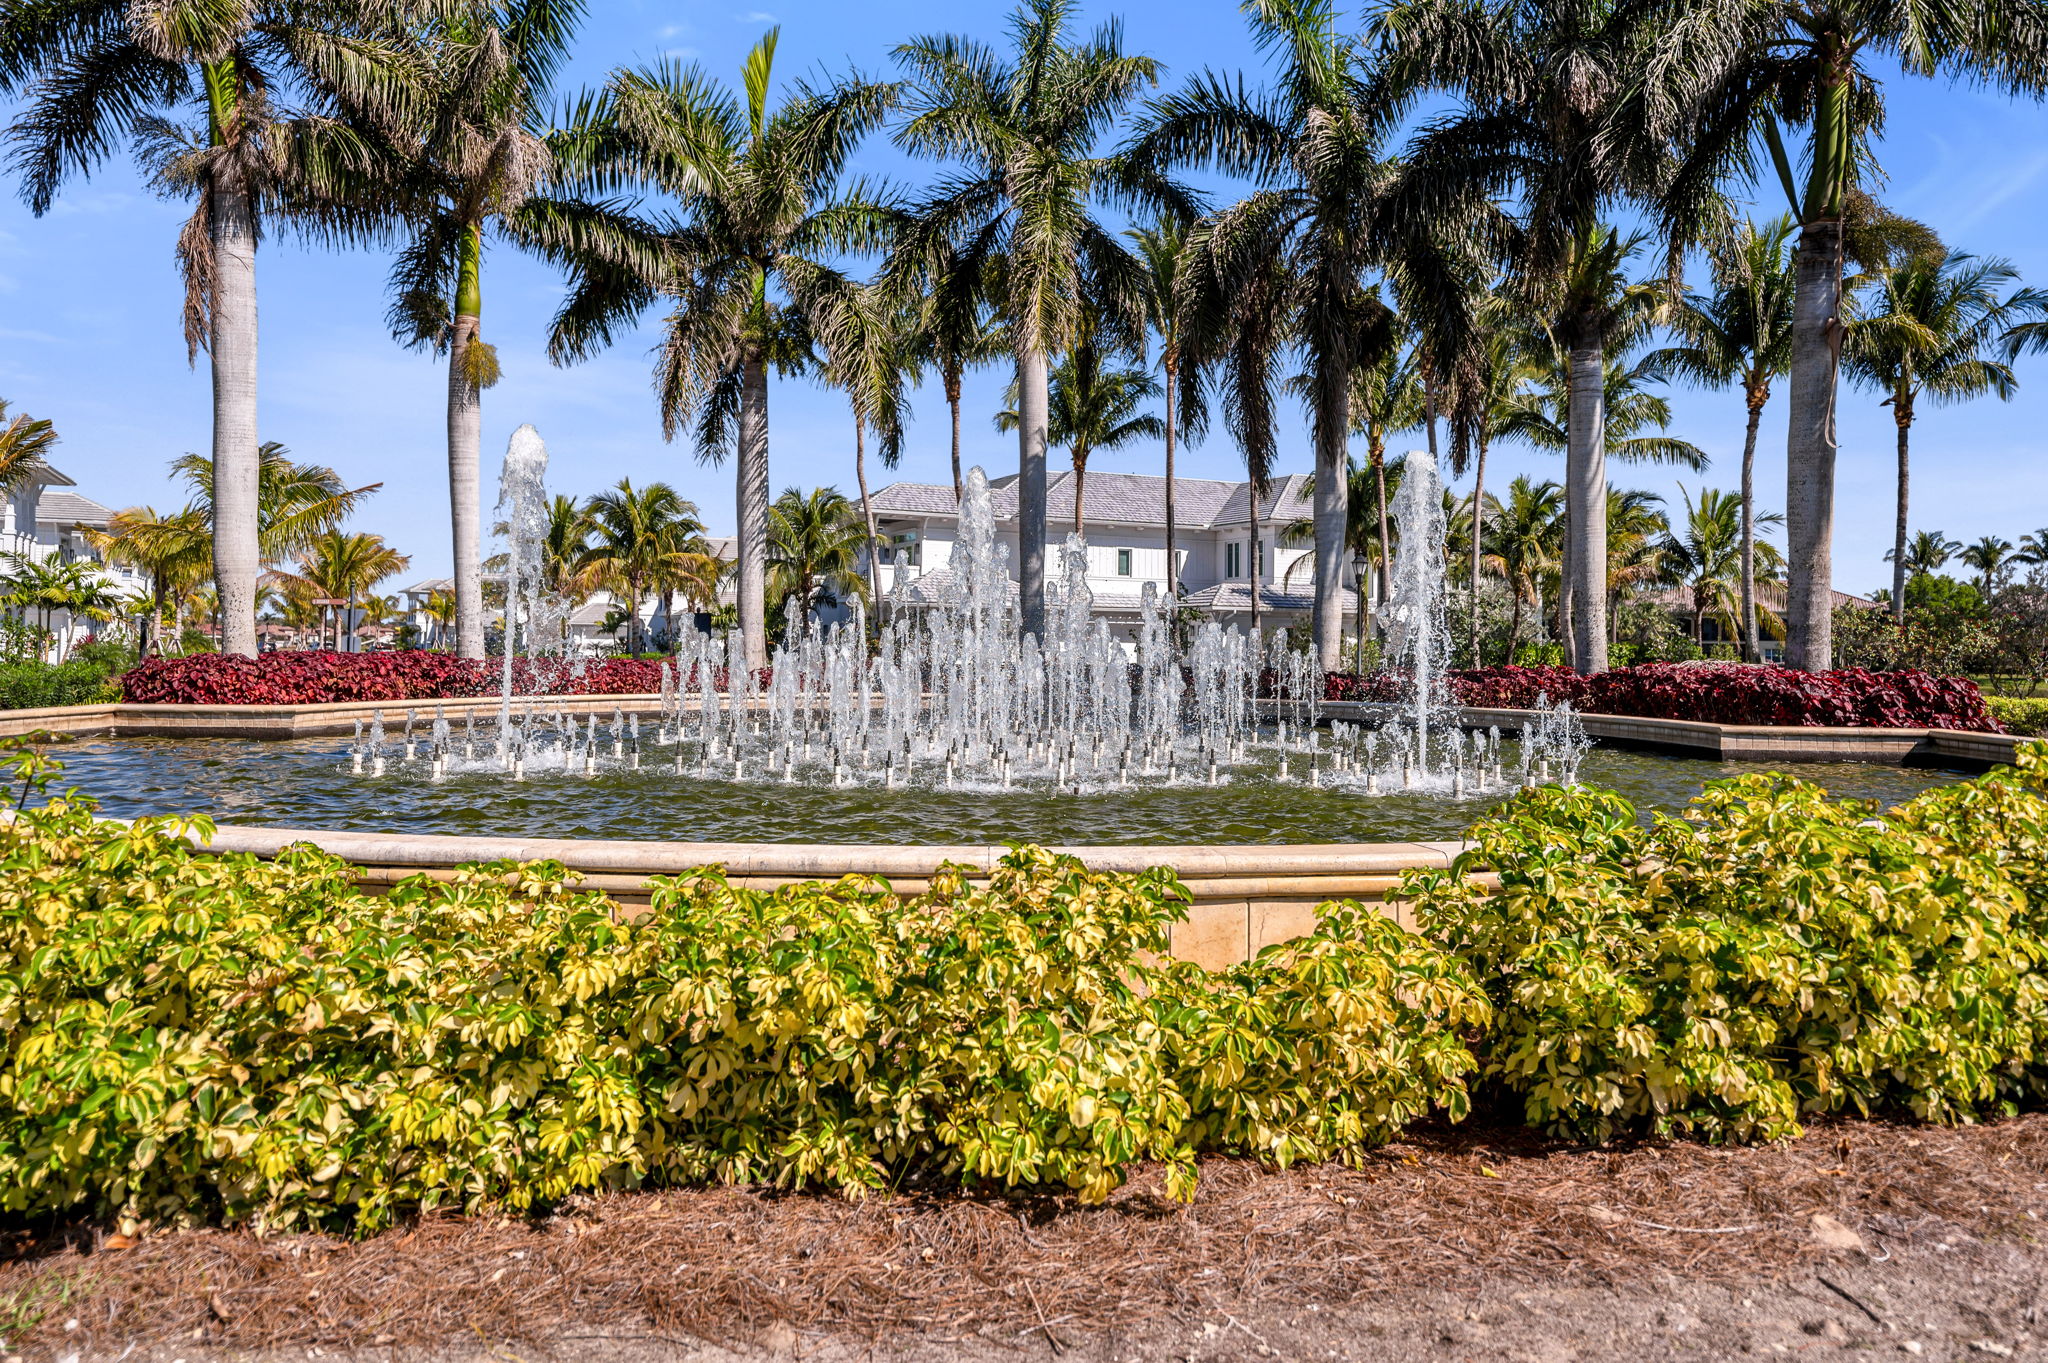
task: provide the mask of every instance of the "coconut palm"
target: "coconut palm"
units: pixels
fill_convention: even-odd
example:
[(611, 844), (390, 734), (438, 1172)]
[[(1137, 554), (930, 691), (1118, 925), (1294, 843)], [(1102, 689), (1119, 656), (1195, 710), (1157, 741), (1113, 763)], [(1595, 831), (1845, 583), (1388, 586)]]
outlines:
[[(1647, 388), (1661, 377), (1660, 357), (1651, 354), (1633, 364), (1611, 359), (1604, 370), (1603, 404), (1606, 456), (1624, 462), (1675, 465), (1698, 473), (1709, 463), (1707, 454), (1693, 443), (1665, 433), (1673, 416), (1668, 398)], [(1496, 435), (1521, 440), (1545, 452), (1568, 452), (1571, 439), (1569, 421), (1575, 391), (1567, 357), (1540, 344), (1522, 374), (1522, 387), (1504, 400), (1494, 414)]]
[(2037, 531), (2022, 535), (2011, 562), (2016, 564), (2030, 566), (2048, 566), (2048, 526)]
[(2012, 554), (2014, 546), (2009, 542), (1994, 535), (1987, 535), (1961, 549), (1956, 556), (1958, 560), (1976, 572), (1979, 591), (1987, 599), (1994, 594), (2000, 580), (2013, 561)]
[(1146, 272), (1145, 300), (1148, 324), (1159, 335), (1161, 386), (1164, 402), (1164, 508), (1168, 603), (1179, 602), (1180, 576), (1177, 552), (1176, 443), (1183, 435), (1199, 439), (1206, 426), (1206, 413), (1199, 376), (1185, 351), (1179, 283), (1187, 236), (1186, 228), (1171, 217), (1163, 216), (1151, 225), (1127, 231)]
[[(1904, 554), (1907, 580), (1935, 573), (1948, 562), (1964, 547), (1960, 542), (1948, 540), (1942, 533), (1923, 530), (1912, 535), (1905, 545)], [(1885, 555), (1890, 562), (1898, 552), (1896, 548)], [(2027, 536), (2022, 538), (2022, 546), (2028, 542)]]
[[(1859, 189), (1883, 107), (1879, 76), (1892, 69), (2039, 96), (2048, 88), (2048, 29), (2029, 0), (1694, 0), (1676, 15), (1642, 81), (1644, 126), (1655, 134), (1683, 135), (1688, 146), (1680, 177), (1701, 184), (1732, 176), (1757, 179), (1760, 146), (1797, 222), (1793, 340), (1789, 366), (1787, 663), (1813, 671), (1832, 666), (1832, 555), (1838, 374), (1842, 346), (1844, 261), (1851, 249), (1852, 216), (1869, 205)], [(1804, 153), (1786, 147), (1780, 125), (1806, 129)]]
[(346, 533), (337, 529), (319, 535), (300, 553), (295, 570), (273, 570), (273, 580), (288, 591), (295, 585), (309, 590), (317, 597), (342, 604), (343, 612), (336, 626), (336, 647), (352, 649), (357, 605), (379, 583), (406, 568), (411, 560), (386, 544), (380, 535), (365, 533)]
[(1884, 393), (1896, 427), (1897, 487), (1892, 583), (1894, 622), (1904, 623), (1909, 496), (1909, 442), (1920, 398), (1942, 406), (1990, 393), (2009, 401), (2017, 383), (2010, 365), (1992, 356), (2012, 329), (2036, 309), (2031, 294), (2012, 291), (2019, 273), (2006, 261), (1951, 252), (1940, 256), (1914, 255), (1874, 273), (1868, 302), (1860, 299), (1856, 317), (1849, 323), (1844, 357), (1851, 380)]
[(1608, 608), (1610, 644), (1617, 639), (1621, 604), (1629, 593), (1649, 589), (1668, 580), (1671, 570), (1664, 548), (1670, 522), (1661, 509), (1662, 498), (1644, 490), (1608, 489)]
[(1225, 412), (1257, 493), (1262, 496), (1274, 449), (1270, 371), (1283, 350), (1299, 354), (1313, 446), (1316, 531), (1312, 629), (1318, 660), (1326, 670), (1340, 665), (1350, 399), (1355, 372), (1396, 350), (1399, 338), (1391, 309), (1363, 278), (1394, 254), (1382, 213), (1382, 192), (1393, 176), (1383, 154), (1385, 111), (1331, 0), (1263, 0), (1245, 7), (1255, 43), (1276, 65), (1273, 89), (1259, 94), (1210, 73), (1155, 103), (1133, 147), (1146, 164), (1223, 170), (1255, 182), (1247, 198), (1198, 222), (1189, 234), (1182, 271), (1191, 342), (1224, 362)]
[[(383, 484), (375, 483), (351, 489), (335, 470), (319, 465), (291, 460), (289, 448), (277, 441), (264, 442), (258, 450), (256, 514), (259, 561), (266, 569), (297, 554), (352, 515)], [(204, 518), (212, 535), (216, 520), (214, 459), (190, 451), (171, 461), (171, 472), (186, 482), (194, 497), (189, 506)]]
[(9, 415), (9, 402), (0, 398), (0, 494), (15, 492), (36, 473), (47, 470), (46, 455), (59, 441), (52, 421), (30, 417), (25, 413)]
[(701, 539), (703, 528), (696, 505), (684, 499), (666, 482), (655, 482), (637, 490), (628, 479), (621, 479), (614, 489), (592, 496), (583, 508), (589, 524), (589, 542), (577, 561), (577, 585), (611, 590), (627, 614), (629, 652), (642, 652), (643, 634), (639, 610), (648, 589), (676, 554), (688, 551), (688, 542)]
[[(1089, 458), (1096, 450), (1115, 450), (1141, 439), (1159, 438), (1168, 430), (1159, 417), (1137, 409), (1162, 391), (1160, 384), (1143, 368), (1105, 368), (1103, 354), (1093, 342), (1084, 342), (1062, 357), (1049, 376), (1048, 435), (1050, 443), (1067, 446), (1074, 475), (1074, 532), (1084, 533), (1085, 476)], [(1016, 431), (1020, 417), (1014, 406), (996, 415), (995, 428), (1005, 433)], [(1014, 404), (1017, 396), (1014, 384), (1009, 396)]]
[(160, 630), (163, 613), (169, 605), (204, 581), (211, 567), (212, 536), (205, 512), (191, 505), (167, 516), (143, 505), (114, 512), (105, 528), (86, 528), (85, 540), (110, 563), (130, 567), (147, 577), (150, 608), (147, 628), (139, 641), (138, 654), (143, 657), (163, 652)]
[(1676, 299), (1664, 319), (1681, 343), (1658, 352), (1654, 358), (1663, 371), (1707, 386), (1739, 385), (1743, 392), (1747, 414), (1741, 473), (1742, 537), (1741, 635), (1743, 659), (1754, 662), (1762, 658), (1755, 604), (1755, 532), (1754, 459), (1760, 421), (1774, 382), (1787, 371), (1791, 358), (1794, 279), (1788, 252), (1796, 228), (1788, 215), (1760, 225), (1748, 219), (1727, 239), (1710, 249), (1714, 287), (1707, 293), (1687, 293)]
[(422, 610), (433, 627), (432, 642), (435, 647), (445, 646), (454, 628), (456, 605), (453, 593), (448, 591), (434, 591), (429, 594)]
[[(1739, 496), (1719, 490), (1702, 488), (1697, 499), (1681, 485), (1686, 514), (1665, 541), (1663, 550), (1672, 577), (1688, 591), (1692, 604), (1692, 636), (1695, 644), (1704, 644), (1704, 621), (1710, 617), (1720, 623), (1724, 632), (1733, 635), (1741, 606), (1741, 508)], [(1781, 581), (1782, 559), (1774, 545), (1760, 541), (1755, 544), (1755, 563), (1759, 581), (1769, 584)], [(1776, 633), (1779, 622), (1770, 611), (1757, 607), (1766, 624)], [(1758, 524), (1782, 524), (1783, 516), (1773, 513), (1755, 519)]]
[(1484, 520), (1489, 529), (1482, 561), (1484, 569), (1507, 583), (1511, 599), (1511, 618), (1503, 663), (1513, 663), (1526, 610), (1542, 619), (1544, 582), (1559, 571), (1562, 551), (1564, 502), (1563, 490), (1553, 481), (1534, 482), (1526, 475), (1519, 475), (1511, 482), (1507, 502), (1494, 499)]
[(601, 92), (580, 102), (562, 153), (582, 187), (646, 186), (676, 201), (680, 216), (640, 223), (616, 243), (556, 254), (571, 269), (572, 287), (552, 329), (551, 351), (558, 360), (581, 359), (607, 344), (642, 312), (664, 298), (673, 303), (655, 367), (665, 438), (693, 424), (698, 457), (717, 464), (736, 448), (737, 606), (747, 666), (766, 665), (765, 584), (768, 500), (768, 381), (770, 368), (787, 376), (808, 366), (813, 313), (822, 294), (845, 278), (827, 261), (883, 247), (895, 215), (864, 184), (841, 185), (847, 162), (892, 104), (893, 87), (854, 76), (819, 88), (798, 82), (773, 109), (770, 102), (778, 30), (769, 30), (746, 57), (740, 98), (713, 84), (699, 69), (670, 61), (614, 72)]
[[(1416, 355), (1412, 349), (1385, 353), (1354, 371), (1351, 399), (1351, 435), (1365, 437), (1367, 444), (1367, 467), (1372, 476), (1375, 493), (1373, 503), (1379, 551), (1377, 561), (1383, 566), (1391, 562), (1390, 495), (1386, 460), (1387, 438), (1394, 433), (1424, 424), (1427, 403)], [(1378, 577), (1379, 603), (1385, 605), (1387, 584), (1383, 573)]]
[[(370, 159), (352, 121), (359, 111), (389, 105), (405, 63), (403, 42), (378, 36), (399, 14), (396, 4), (175, 1), (121, 6), (98, 0), (56, 0), (11, 13), (0, 34), (0, 93), (21, 96), (22, 111), (9, 133), (25, 196), (38, 217), (50, 208), (66, 175), (86, 176), (126, 143), (139, 153), (158, 188), (197, 201), (177, 241), (189, 359), (206, 349), (213, 372), (213, 458), (221, 469), (214, 577), (222, 586), (224, 651), (255, 654), (255, 593), (259, 574), (255, 252), (265, 226), (294, 225), (318, 241), (362, 237), (374, 226), (374, 197), (362, 192)], [(304, 95), (303, 109), (286, 108), (276, 93), (289, 87)], [(191, 127), (174, 120), (195, 106), (204, 118)]]
[[(861, 557), (867, 534), (855, 505), (834, 487), (813, 488), (807, 495), (793, 487), (785, 489), (769, 510), (769, 597), (780, 605), (786, 620), (802, 620), (815, 606), (865, 597), (869, 588), (861, 572)], [(794, 618), (790, 614), (792, 601), (797, 609)]]
[(824, 380), (845, 394), (854, 421), (856, 480), (866, 535), (867, 570), (872, 597), (879, 603), (879, 541), (866, 472), (866, 436), (871, 429), (877, 436), (878, 453), (885, 468), (894, 468), (899, 460), (905, 418), (910, 414), (905, 389), (918, 367), (917, 316), (898, 305), (895, 287), (889, 283), (834, 283), (821, 290), (814, 311), (817, 340), (824, 353)]
[(990, 284), (990, 294), (1015, 363), (1018, 386), (1020, 629), (1044, 637), (1049, 362), (1074, 342), (1087, 277), (1089, 302), (1137, 329), (1143, 326), (1145, 271), (1092, 212), (1106, 203), (1145, 214), (1188, 206), (1169, 186), (1136, 171), (1128, 157), (1102, 153), (1096, 144), (1158, 74), (1154, 59), (1122, 51), (1120, 26), (1111, 21), (1082, 42), (1070, 38), (1073, 0), (1024, 0), (1013, 15), (1007, 55), (961, 35), (923, 36), (895, 49), (907, 77), (906, 116), (895, 133), (899, 146), (916, 156), (954, 165), (912, 209), (900, 233), (890, 272), (900, 280), (914, 279), (948, 256)]

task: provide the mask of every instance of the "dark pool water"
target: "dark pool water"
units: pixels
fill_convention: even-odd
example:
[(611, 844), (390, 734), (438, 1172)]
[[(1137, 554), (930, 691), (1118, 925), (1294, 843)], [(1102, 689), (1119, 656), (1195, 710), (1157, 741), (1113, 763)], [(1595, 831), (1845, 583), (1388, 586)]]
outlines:
[[(267, 742), (251, 740), (91, 740), (52, 751), (67, 765), (60, 783), (94, 794), (108, 815), (203, 813), (221, 823), (556, 838), (914, 844), (1031, 842), (1075, 844), (1369, 842), (1454, 839), (1500, 799), (1393, 794), (1375, 797), (1254, 778), (1222, 786), (1140, 787), (1097, 794), (820, 787), (702, 780), (653, 769), (582, 776), (546, 775), (515, 784), (497, 775), (455, 776), (438, 783), (397, 771), (375, 780), (349, 774), (345, 738)], [(1601, 748), (1586, 755), (1580, 779), (1614, 788), (1643, 809), (1678, 810), (1709, 781), (1765, 767)], [(1778, 768), (1817, 782), (1835, 794), (1894, 804), (1963, 773), (1862, 764), (1787, 764)]]

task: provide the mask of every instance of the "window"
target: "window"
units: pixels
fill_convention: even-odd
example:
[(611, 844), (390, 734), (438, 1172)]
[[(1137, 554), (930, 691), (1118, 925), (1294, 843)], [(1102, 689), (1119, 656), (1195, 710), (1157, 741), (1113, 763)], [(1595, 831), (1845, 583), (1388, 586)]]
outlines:
[(1132, 558), (1132, 550), (1127, 548), (1117, 549), (1116, 566), (1117, 575), (1126, 577), (1131, 576), (1133, 571)]
[(1241, 569), (1241, 546), (1235, 542), (1225, 545), (1225, 578), (1234, 578), (1240, 575)]

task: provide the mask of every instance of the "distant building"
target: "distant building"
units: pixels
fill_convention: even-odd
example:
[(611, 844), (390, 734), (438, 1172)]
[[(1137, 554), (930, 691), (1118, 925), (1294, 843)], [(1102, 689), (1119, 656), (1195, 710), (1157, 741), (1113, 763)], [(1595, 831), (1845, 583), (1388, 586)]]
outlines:
[[(85, 530), (106, 530), (113, 513), (108, 507), (68, 489), (76, 486), (74, 480), (50, 465), (40, 464), (0, 505), (0, 574), (4, 574), (8, 560), (80, 562), (95, 563), (114, 597), (136, 596), (148, 592), (148, 578), (126, 567), (107, 564), (103, 555), (87, 542)], [(59, 610), (50, 620), (53, 637), (49, 657), (61, 657), (79, 642), (106, 627), (102, 622), (74, 618)]]
[[(1307, 623), (1313, 604), (1312, 547), (1286, 534), (1314, 512), (1306, 474), (1273, 478), (1266, 498), (1254, 509), (1249, 482), (1175, 478), (1177, 569), (1185, 605), (1196, 611), (1249, 628), (1254, 590), (1259, 592), (1263, 626), (1270, 631)], [(1088, 582), (1096, 614), (1110, 620), (1113, 635), (1126, 638), (1138, 618), (1144, 586), (1166, 591), (1165, 478), (1151, 475), (1097, 472), (1085, 478), (1084, 534), (1088, 547)], [(958, 528), (957, 507), (951, 485), (896, 483), (877, 490), (872, 498), (882, 550), (879, 575), (882, 594), (894, 603), (933, 604), (951, 578), (948, 561)], [(1059, 577), (1062, 547), (1073, 526), (1074, 476), (1070, 470), (1049, 477), (1046, 558), (1048, 581)], [(989, 480), (998, 536), (1009, 549), (1011, 577), (1016, 579), (1019, 559), (1016, 474)], [(1342, 606), (1347, 627), (1355, 615), (1356, 564), (1346, 561)]]

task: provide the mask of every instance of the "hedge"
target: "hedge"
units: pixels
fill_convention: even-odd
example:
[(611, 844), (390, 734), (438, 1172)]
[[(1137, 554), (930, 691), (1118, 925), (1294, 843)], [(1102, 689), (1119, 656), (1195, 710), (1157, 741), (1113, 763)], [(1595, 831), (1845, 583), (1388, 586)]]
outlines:
[[(213, 1220), (373, 1229), (424, 1208), (524, 1209), (582, 1190), (721, 1180), (860, 1192), (913, 1178), (1063, 1188), (1100, 1201), (1142, 1160), (1163, 1163), (1172, 1194), (1191, 1197), (1200, 1154), (1236, 1152), (1272, 1163), (1358, 1157), (1430, 1112), (1458, 1119), (1478, 1101), (1572, 1139), (1678, 1131), (1731, 1141), (1793, 1135), (1806, 1112), (1910, 1110), (1931, 1121), (1966, 1121), (2040, 1099), (2048, 1077), (2048, 743), (2026, 748), (2019, 767), (1927, 793), (1885, 815), (1785, 777), (1751, 776), (1713, 786), (1681, 817), (1649, 820), (1608, 791), (1532, 791), (1478, 824), (1454, 869), (1406, 877), (1419, 934), (1348, 901), (1324, 906), (1316, 932), (1217, 973), (1164, 956), (1186, 895), (1170, 871), (1107, 875), (1038, 849), (1016, 848), (981, 887), (948, 870), (910, 899), (869, 878), (750, 891), (709, 870), (655, 881), (647, 915), (626, 922), (554, 864), (489, 864), (364, 895), (338, 859), (301, 847), (270, 862), (193, 850), (204, 822), (96, 823), (88, 799), (57, 799), (0, 830), (0, 1209), (169, 1224)], [(1500, 891), (1481, 896), (1465, 872), (1498, 874)], [(33, 784), (49, 764), (15, 757)]]
[[(1585, 676), (1561, 666), (1512, 666), (1452, 672), (1451, 685), (1456, 702), (1473, 707), (1530, 708), (1544, 695), (1554, 702), (1568, 701), (1581, 712), (1708, 721), (1728, 724), (1842, 727), (1932, 728), (1998, 732), (2001, 727), (1974, 682), (1909, 670), (1880, 673), (1848, 668), (1818, 674), (1778, 666), (1719, 663), (1652, 663)], [(1398, 677), (1333, 673), (1326, 678), (1325, 699), (1387, 701), (1398, 695)]]
[[(131, 703), (174, 704), (294, 705), (342, 701), (394, 701), (447, 699), (498, 693), (503, 683), (503, 661), (464, 659), (440, 652), (409, 650), (378, 653), (344, 653), (312, 650), (271, 652), (257, 657), (213, 654), (153, 660), (132, 668), (120, 678), (123, 698)], [(515, 659), (514, 685), (521, 694), (652, 694), (661, 690), (661, 660), (610, 658), (580, 665), (555, 659)]]
[(83, 705), (109, 701), (118, 697), (119, 691), (107, 668), (90, 661), (74, 661), (58, 664), (28, 662), (0, 663), (0, 709), (19, 709)]
[(1986, 704), (1991, 714), (2007, 732), (2030, 736), (2048, 736), (2048, 698), (2022, 698), (1986, 696)]

